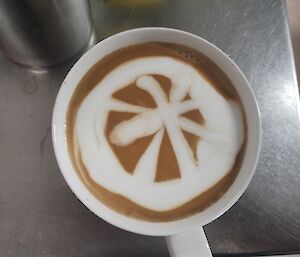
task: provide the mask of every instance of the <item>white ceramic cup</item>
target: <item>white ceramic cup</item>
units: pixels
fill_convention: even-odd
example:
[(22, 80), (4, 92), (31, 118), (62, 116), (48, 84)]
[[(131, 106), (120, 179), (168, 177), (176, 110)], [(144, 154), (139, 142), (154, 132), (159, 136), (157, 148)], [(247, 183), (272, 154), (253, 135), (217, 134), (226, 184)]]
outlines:
[[(181, 257), (204, 256), (211, 256), (211, 252), (208, 245), (202, 226), (206, 225), (217, 218), (229, 209), (239, 198), (245, 190), (253, 176), (259, 155), (261, 138), (261, 130), (259, 110), (251, 87), (240, 70), (227, 55), (215, 46), (203, 39), (187, 32), (166, 28), (140, 28), (123, 32), (112, 36), (100, 42), (92, 48), (80, 58), (70, 71), (63, 82), (57, 97), (54, 108), (52, 124), (52, 134), (55, 153), (61, 171), (67, 183), (77, 197), (85, 206), (102, 219), (117, 227), (133, 232), (146, 235), (157, 236), (166, 236), (166, 240), (171, 256)], [(233, 83), (242, 100), (245, 109), (248, 129), (248, 139), (244, 159), (239, 172), (234, 182), (225, 194), (216, 202), (203, 211), (189, 217), (175, 221), (165, 222), (149, 222), (136, 219), (125, 216), (109, 208), (98, 200), (95, 197), (84, 185), (79, 178), (71, 162), (67, 147), (65, 131), (66, 115), (71, 97), (78, 83), (90, 68), (106, 55), (118, 49), (135, 44), (149, 41), (170, 42), (184, 45), (195, 49), (203, 53), (217, 64), (227, 75)]]

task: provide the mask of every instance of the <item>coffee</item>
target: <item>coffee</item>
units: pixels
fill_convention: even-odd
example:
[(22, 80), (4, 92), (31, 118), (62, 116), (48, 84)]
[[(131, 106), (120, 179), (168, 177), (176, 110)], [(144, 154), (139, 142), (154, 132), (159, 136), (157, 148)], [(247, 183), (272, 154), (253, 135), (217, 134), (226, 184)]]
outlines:
[(73, 94), (67, 113), (66, 135), (69, 153), (74, 167), (83, 183), (100, 201), (117, 212), (135, 218), (150, 221), (169, 221), (183, 218), (201, 211), (220, 198), (232, 184), (240, 168), (247, 139), (247, 130), (242, 103), (233, 85), (221, 69), (204, 55), (193, 49), (178, 44), (151, 42), (131, 46), (118, 50), (104, 57), (89, 70), (81, 80)]

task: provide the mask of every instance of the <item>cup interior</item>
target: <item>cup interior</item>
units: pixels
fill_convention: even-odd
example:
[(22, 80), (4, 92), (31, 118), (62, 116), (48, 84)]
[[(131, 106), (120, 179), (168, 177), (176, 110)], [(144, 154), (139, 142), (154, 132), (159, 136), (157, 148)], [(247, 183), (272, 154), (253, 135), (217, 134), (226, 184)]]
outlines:
[[(140, 234), (161, 236), (179, 233), (197, 226), (202, 226), (207, 224), (217, 218), (229, 209), (239, 198), (245, 190), (253, 176), (259, 155), (261, 136), (260, 114), (254, 94), (244, 75), (229, 57), (214, 45), (199, 37), (189, 33), (177, 30), (166, 28), (140, 28), (119, 33), (100, 42), (81, 57), (69, 72), (62, 84), (55, 103), (52, 124), (52, 134), (55, 153), (60, 169), (67, 183), (79, 200), (89, 209), (98, 216), (111, 224), (126, 230)], [(167, 42), (181, 44), (196, 49), (207, 56), (219, 66), (231, 80), (241, 98), (246, 114), (246, 118), (248, 130), (248, 140), (242, 165), (236, 179), (226, 193), (216, 202), (201, 212), (186, 218), (174, 221), (164, 222), (150, 222), (134, 219), (123, 215), (109, 208), (94, 197), (90, 191), (86, 188), (77, 175), (71, 162), (68, 151), (65, 135), (65, 131), (66, 115), (73, 92), (85, 73), (104, 56), (116, 50), (130, 45), (152, 41)]]

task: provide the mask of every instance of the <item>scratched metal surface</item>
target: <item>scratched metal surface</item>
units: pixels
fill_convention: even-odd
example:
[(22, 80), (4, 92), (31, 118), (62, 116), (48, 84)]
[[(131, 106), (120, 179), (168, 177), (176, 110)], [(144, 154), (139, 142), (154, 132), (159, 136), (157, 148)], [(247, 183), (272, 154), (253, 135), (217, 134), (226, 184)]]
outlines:
[[(92, 0), (92, 6), (98, 40), (121, 30), (144, 26), (164, 26), (177, 28), (192, 32), (214, 43), (233, 58), (246, 75), (256, 94), (261, 112), (263, 132), (262, 153), (254, 178), (246, 192), (236, 205), (222, 217), (205, 228), (214, 255), (235, 254), (294, 252), (300, 252), (300, 146), (298, 107), (298, 94), (284, 1), (266, 0), (224, 0), (220, 1), (202, 0), (171, 0), (155, 6), (121, 6), (104, 4), (101, 0)], [(27, 69), (16, 65), (0, 57), (0, 257), (30, 257), (131, 256), (169, 256), (163, 238), (140, 236), (115, 228), (96, 217), (83, 206), (70, 191), (60, 174), (53, 152), (50, 133), (51, 115), (54, 102), (60, 84), (74, 60), (41, 73), (34, 73)]]

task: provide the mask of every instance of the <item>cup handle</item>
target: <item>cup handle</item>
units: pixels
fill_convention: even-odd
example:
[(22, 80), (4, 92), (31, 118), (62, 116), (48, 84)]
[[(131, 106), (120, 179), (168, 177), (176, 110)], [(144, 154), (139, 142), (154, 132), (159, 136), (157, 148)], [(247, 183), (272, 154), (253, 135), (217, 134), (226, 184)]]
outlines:
[(203, 227), (199, 227), (199, 228), (178, 234), (172, 235), (165, 237), (168, 249), (171, 257), (212, 257), (212, 255)]

